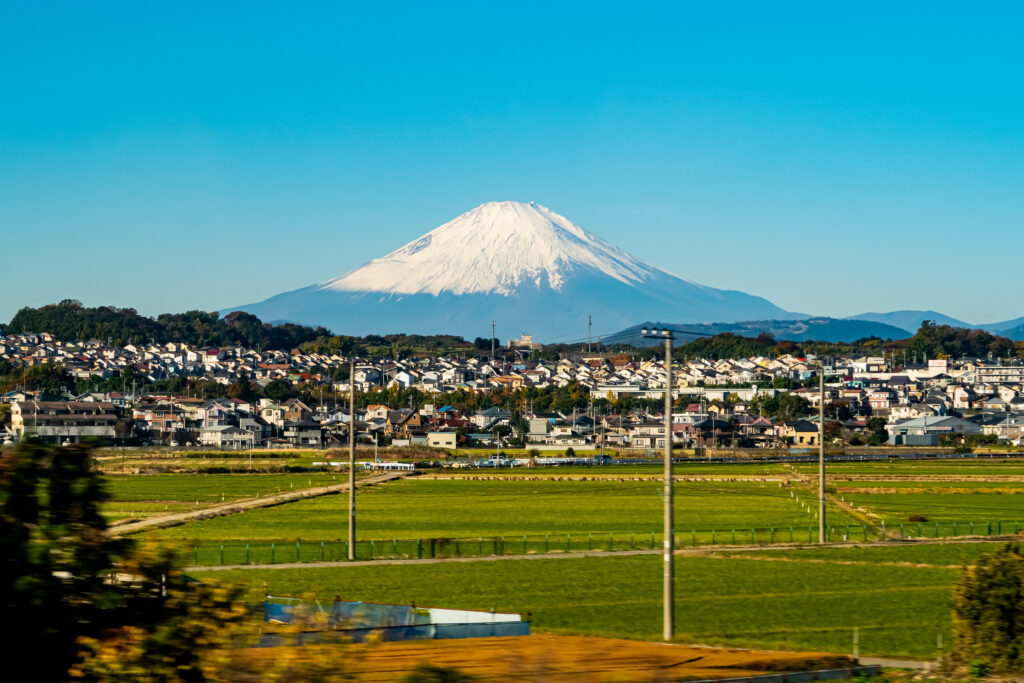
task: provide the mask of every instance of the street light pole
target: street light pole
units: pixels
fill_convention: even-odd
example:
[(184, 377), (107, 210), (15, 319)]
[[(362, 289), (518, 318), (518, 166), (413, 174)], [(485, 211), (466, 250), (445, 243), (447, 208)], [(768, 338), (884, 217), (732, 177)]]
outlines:
[(356, 523), (355, 514), (355, 427), (354, 374), (355, 362), (350, 361), (350, 407), (349, 414), (350, 418), (349, 427), (349, 480), (348, 523), (348, 560), (355, 560)]
[(665, 368), (666, 372), (665, 391), (664, 487), (663, 591), (663, 640), (669, 642), (673, 639), (674, 631), (674, 530), (673, 507), (672, 418), (673, 393), (672, 368), (672, 343), (673, 335), (670, 329), (650, 329), (643, 328), (642, 333), (643, 337), (665, 339)]
[(825, 479), (825, 456), (824, 433), (824, 378), (825, 368), (823, 360), (820, 364), (819, 387), (819, 543), (826, 544), (826, 502)]

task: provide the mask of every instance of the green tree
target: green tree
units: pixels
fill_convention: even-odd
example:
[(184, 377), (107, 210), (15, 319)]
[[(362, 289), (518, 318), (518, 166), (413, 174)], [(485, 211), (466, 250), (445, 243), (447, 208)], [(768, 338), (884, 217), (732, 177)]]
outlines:
[(789, 393), (783, 393), (770, 397), (764, 396), (754, 400), (751, 406), (751, 412), (755, 414), (761, 413), (770, 418), (785, 420), (793, 420), (808, 414), (810, 409), (808, 401), (797, 395)]
[(830, 440), (842, 437), (843, 433), (842, 425), (839, 421), (827, 420), (824, 425), (824, 435), (826, 439)]
[(235, 382), (229, 385), (227, 393), (228, 397), (233, 398), (237, 398), (246, 401), (251, 401), (255, 395), (251, 382), (247, 373), (243, 371), (239, 375)]
[(1024, 557), (1019, 546), (1008, 544), (995, 552), (981, 556), (974, 565), (964, 569), (954, 590), (954, 658), (959, 663), (995, 673), (1008, 675), (1024, 673)]
[(886, 429), (886, 420), (879, 417), (872, 417), (867, 421), (866, 426), (869, 432), (867, 439), (868, 444), (873, 445), (878, 445), (888, 441), (888, 433)]
[(264, 395), (268, 398), (275, 401), (282, 401), (288, 398), (294, 397), (297, 393), (289, 382), (282, 380), (275, 380), (264, 386)]
[[(33, 665), (33, 677), (43, 681), (67, 681), (72, 670), (87, 678), (109, 680), (158, 680), (205, 680), (210, 647), (226, 644), (222, 641), (242, 621), (246, 610), (236, 601), (238, 590), (191, 583), (178, 571), (171, 550), (139, 551), (132, 541), (108, 537), (100, 506), (106, 498), (99, 475), (89, 468), (93, 453), (88, 444), (59, 448), (27, 439), (0, 457), (0, 609), (17, 620), (17, 627), (5, 629), (4, 647)], [(103, 670), (119, 666), (120, 674)]]

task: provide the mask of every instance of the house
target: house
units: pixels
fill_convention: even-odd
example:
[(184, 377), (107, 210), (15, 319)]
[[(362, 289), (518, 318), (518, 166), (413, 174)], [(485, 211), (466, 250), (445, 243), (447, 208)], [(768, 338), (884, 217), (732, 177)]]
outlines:
[(200, 430), (199, 439), (200, 444), (207, 447), (225, 450), (241, 450), (254, 448), (255, 436), (252, 431), (229, 425), (213, 425)]
[(313, 447), (318, 448), (323, 444), (322, 431), (319, 424), (311, 421), (293, 421), (284, 423), (282, 435), (291, 445), (298, 447)]
[(510, 412), (497, 407), (493, 407), (478, 412), (471, 418), (471, 422), (482, 430), (488, 430), (497, 425), (503, 424), (507, 424), (511, 417)]
[(898, 403), (898, 397), (895, 391), (888, 389), (878, 389), (871, 392), (867, 397), (867, 401), (872, 410), (887, 410)]
[(889, 443), (895, 445), (911, 445), (934, 446), (939, 444), (942, 435), (968, 434), (982, 434), (982, 429), (978, 424), (952, 416), (936, 416), (934, 417), (923, 417), (885, 425), (889, 435)]
[(980, 403), (980, 409), (987, 411), (1005, 411), (1009, 409), (1009, 402), (998, 396), (988, 396), (975, 403)]
[(428, 432), (426, 445), (432, 447), (451, 449), (457, 448), (457, 434), (454, 432)]
[(798, 420), (784, 422), (781, 426), (779, 437), (789, 440), (790, 443), (797, 446), (813, 446), (818, 444), (818, 425), (807, 420)]
[(632, 447), (637, 448), (655, 449), (665, 447), (665, 424), (661, 422), (650, 421), (641, 423), (633, 428), (630, 434), (630, 440)]
[(889, 412), (889, 419), (893, 421), (917, 418), (945, 414), (945, 410), (943, 406), (941, 412), (934, 404), (916, 403), (896, 406)]
[(735, 426), (730, 422), (716, 417), (710, 417), (692, 425), (693, 444), (700, 447), (716, 447), (730, 442), (733, 438)]
[(368, 421), (375, 419), (382, 419), (386, 420), (388, 416), (389, 410), (388, 406), (380, 404), (372, 404), (367, 406), (365, 419)]
[(112, 403), (101, 401), (80, 401), (60, 402), (40, 401), (26, 402), (20, 401), (13, 404), (11, 410), (11, 429), (19, 440), (28, 432), (44, 440), (60, 444), (80, 442), (84, 437), (117, 438), (127, 438), (131, 432), (129, 421), (121, 425), (119, 410)]
[(283, 417), (286, 422), (301, 422), (311, 420), (313, 413), (312, 409), (300, 400), (295, 398), (284, 401), (280, 406), (284, 410)]

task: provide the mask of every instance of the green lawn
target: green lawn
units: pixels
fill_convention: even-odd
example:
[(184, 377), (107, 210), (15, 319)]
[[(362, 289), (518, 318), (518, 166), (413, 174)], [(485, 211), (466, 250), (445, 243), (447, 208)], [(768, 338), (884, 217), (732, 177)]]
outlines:
[[(524, 481), (408, 479), (362, 490), (358, 495), (359, 538), (368, 539), (443, 538), (535, 534), (585, 534), (589, 532), (649, 532), (662, 530), (663, 514), (660, 483), (653, 481)], [(722, 534), (739, 528), (739, 542), (747, 542), (742, 532), (753, 527), (800, 528), (817, 525), (812, 513), (804, 511), (787, 490), (772, 482), (683, 482), (676, 485), (675, 514), (677, 529), (683, 536), (691, 530), (718, 530)], [(347, 497), (329, 496), (182, 525), (157, 532), (160, 536), (184, 539), (238, 541), (287, 539), (309, 541), (344, 539), (347, 534)], [(854, 524), (853, 520), (837, 510), (830, 511), (830, 520), (837, 524)]]
[[(712, 557), (680, 557), (676, 562), (677, 585), (676, 618), (679, 642), (779, 649), (814, 649), (846, 654), (851, 648), (853, 627), (859, 627), (862, 655), (929, 658), (934, 656), (937, 635), (950, 642), (950, 591), (957, 572), (945, 568), (799, 563)], [(512, 560), (447, 564), (237, 571), (209, 573), (215, 579), (246, 583), (274, 594), (295, 595), (312, 592), (325, 597), (339, 594), (350, 600), (396, 603), (532, 613), (534, 631), (657, 639), (661, 628), (661, 557), (644, 556), (554, 560)]]

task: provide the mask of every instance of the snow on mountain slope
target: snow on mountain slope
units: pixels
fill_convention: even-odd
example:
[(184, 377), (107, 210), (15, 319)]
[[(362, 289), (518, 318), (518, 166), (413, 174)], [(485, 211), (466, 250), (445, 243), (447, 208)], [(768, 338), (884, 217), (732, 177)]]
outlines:
[(543, 206), (513, 202), (494, 202), (481, 205), (387, 255), (333, 280), (276, 295), (263, 301), (223, 311), (244, 310), (266, 321), (284, 321), (324, 326), (339, 334), (385, 334), (389, 333), (456, 334), (472, 338), (489, 332), (489, 320), (499, 320), (506, 337), (528, 332), (541, 341), (562, 341), (585, 336), (591, 316), (595, 331), (613, 332), (643, 319), (669, 319), (683, 323), (802, 318), (807, 316), (786, 312), (765, 299), (738, 291), (717, 289), (690, 282), (643, 262)]
[(398, 294), (499, 294), (509, 296), (524, 284), (561, 290), (567, 279), (581, 268), (590, 268), (626, 284), (640, 283), (662, 274), (656, 269), (579, 227), (566, 218), (538, 204), (506, 201), (485, 203), (381, 258), (371, 261), (355, 271), (324, 283), (321, 288), (339, 291), (371, 291)]

